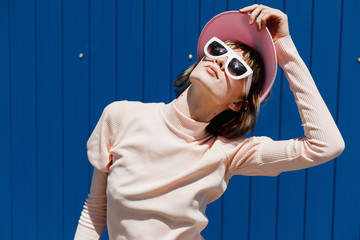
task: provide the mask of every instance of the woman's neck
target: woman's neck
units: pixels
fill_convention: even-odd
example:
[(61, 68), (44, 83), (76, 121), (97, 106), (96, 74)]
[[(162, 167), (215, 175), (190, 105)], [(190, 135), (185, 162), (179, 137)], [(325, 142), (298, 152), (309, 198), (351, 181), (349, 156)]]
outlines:
[(176, 107), (184, 114), (194, 120), (202, 122), (208, 122), (217, 115), (227, 109), (223, 106), (219, 106), (210, 99), (196, 91), (196, 89), (191, 85), (175, 100)]

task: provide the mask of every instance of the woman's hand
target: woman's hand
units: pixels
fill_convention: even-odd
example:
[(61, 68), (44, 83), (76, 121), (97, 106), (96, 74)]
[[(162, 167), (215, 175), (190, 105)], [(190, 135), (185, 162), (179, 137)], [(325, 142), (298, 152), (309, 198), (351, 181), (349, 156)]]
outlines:
[(271, 8), (267, 6), (255, 4), (250, 6), (242, 8), (238, 11), (241, 13), (250, 13), (249, 18), (249, 25), (256, 23), (257, 28), (259, 31), (266, 26), (269, 30), (274, 42), (278, 40), (279, 38), (284, 37), (289, 35), (289, 31), (288, 20), (287, 15), (281, 11), (277, 9)]

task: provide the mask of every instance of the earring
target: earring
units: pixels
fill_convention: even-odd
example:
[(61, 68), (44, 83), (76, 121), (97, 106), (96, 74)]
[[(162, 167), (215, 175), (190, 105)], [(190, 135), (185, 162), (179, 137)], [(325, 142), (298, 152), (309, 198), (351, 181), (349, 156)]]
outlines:
[(246, 111), (248, 108), (249, 104), (250, 103), (246, 100), (242, 102), (241, 107), (242, 111)]
[(240, 103), (234, 103), (235, 107), (237, 111), (240, 111), (242, 107), (242, 104)]
[(237, 111), (241, 111), (243, 112), (247, 110), (248, 108), (248, 102), (246, 99), (245, 101), (239, 102), (235, 102), (233, 103), (235, 108)]

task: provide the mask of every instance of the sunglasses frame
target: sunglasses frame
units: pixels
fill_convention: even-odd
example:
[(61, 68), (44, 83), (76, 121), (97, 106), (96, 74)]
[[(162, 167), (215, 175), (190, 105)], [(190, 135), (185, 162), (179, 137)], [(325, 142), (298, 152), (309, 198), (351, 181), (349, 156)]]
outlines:
[[(206, 56), (210, 58), (215, 59), (222, 57), (228, 57), (228, 58), (225, 64), (225, 71), (227, 75), (231, 78), (235, 80), (239, 80), (248, 77), (248, 79), (246, 89), (246, 97), (247, 97), (250, 90), (252, 80), (252, 76), (253, 72), (252, 70), (244, 60), (233, 50), (222, 41), (216, 37), (212, 37), (205, 45), (204, 48), (204, 52)], [(239, 76), (235, 76), (229, 73), (228, 66), (230, 62), (233, 58), (234, 58), (238, 60), (244, 65), (246, 69), (245, 73)], [(214, 56), (210, 54), (207, 50), (210, 44), (214, 42), (216, 42), (215, 41), (222, 45), (227, 51), (227, 53), (218, 56)]]

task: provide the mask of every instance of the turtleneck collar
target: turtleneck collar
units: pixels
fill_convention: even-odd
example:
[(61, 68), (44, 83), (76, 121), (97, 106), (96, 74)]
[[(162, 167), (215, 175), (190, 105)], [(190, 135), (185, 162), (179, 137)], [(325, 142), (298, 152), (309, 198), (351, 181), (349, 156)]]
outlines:
[(165, 121), (170, 128), (177, 134), (182, 136), (191, 141), (195, 141), (209, 136), (210, 134), (205, 130), (206, 126), (210, 123), (206, 122), (202, 122), (194, 120), (189, 117), (185, 115), (177, 108), (174, 100), (168, 104), (163, 105), (162, 109), (162, 113)]

